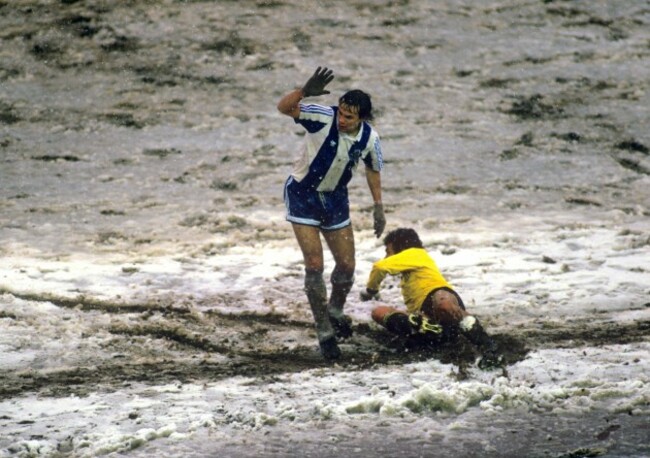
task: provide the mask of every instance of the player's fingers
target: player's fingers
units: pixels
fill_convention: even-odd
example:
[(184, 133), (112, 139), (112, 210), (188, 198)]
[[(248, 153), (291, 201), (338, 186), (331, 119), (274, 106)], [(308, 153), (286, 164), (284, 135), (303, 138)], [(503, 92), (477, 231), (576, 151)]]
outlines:
[(333, 80), (333, 71), (325, 67), (319, 76), (325, 81), (327, 82), (331, 81), (332, 78)]

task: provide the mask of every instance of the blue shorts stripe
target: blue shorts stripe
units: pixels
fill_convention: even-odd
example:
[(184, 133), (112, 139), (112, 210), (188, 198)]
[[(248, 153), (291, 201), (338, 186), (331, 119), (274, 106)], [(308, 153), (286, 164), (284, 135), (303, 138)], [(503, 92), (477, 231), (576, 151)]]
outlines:
[(333, 226), (321, 226), (321, 229), (326, 230), (336, 230), (341, 229), (350, 225), (351, 224), (351, 220), (349, 217), (347, 220), (343, 222)]

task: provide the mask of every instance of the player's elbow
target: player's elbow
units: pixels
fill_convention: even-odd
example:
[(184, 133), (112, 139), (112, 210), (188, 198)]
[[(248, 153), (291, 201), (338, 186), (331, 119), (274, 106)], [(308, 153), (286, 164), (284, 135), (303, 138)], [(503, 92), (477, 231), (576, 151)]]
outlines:
[(295, 117), (294, 113), (297, 107), (292, 107), (287, 105), (280, 102), (277, 106), (278, 111), (282, 114), (288, 116)]

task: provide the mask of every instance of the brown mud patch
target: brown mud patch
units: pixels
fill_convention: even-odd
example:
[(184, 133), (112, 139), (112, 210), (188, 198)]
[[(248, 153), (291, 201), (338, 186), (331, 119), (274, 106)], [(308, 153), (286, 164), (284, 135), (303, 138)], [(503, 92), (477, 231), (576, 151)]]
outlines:
[[(127, 320), (115, 321), (107, 328), (109, 339), (101, 345), (107, 353), (103, 355), (87, 355), (84, 363), (59, 369), (8, 370), (0, 373), (0, 400), (32, 393), (47, 396), (83, 396), (96, 391), (112, 392), (134, 383), (156, 384), (173, 383), (208, 383), (237, 376), (254, 378), (254, 383), (265, 383), (281, 375), (321, 368), (344, 372), (370, 369), (435, 359), (457, 367), (456, 377), (460, 380), (472, 377), (468, 371), (480, 356), (472, 345), (460, 338), (454, 344), (434, 345), (424, 342), (406, 342), (395, 338), (376, 326), (364, 323), (354, 325), (354, 335), (340, 344), (344, 356), (333, 364), (323, 360), (318, 351), (313, 325), (308, 322), (288, 319), (279, 314), (226, 314), (210, 311), (199, 316), (184, 308), (138, 305), (112, 304), (95, 300), (55, 298), (48, 296), (39, 298), (64, 308), (74, 308), (81, 313), (102, 313), (122, 317), (128, 315)], [(531, 348), (565, 348), (629, 343), (647, 339), (650, 334), (650, 321), (632, 323), (604, 323), (572, 322), (561, 325), (545, 325), (539, 329), (523, 329), (493, 335), (504, 357), (504, 365), (494, 371), (507, 377), (507, 366), (525, 358)], [(38, 295), (32, 294), (21, 298), (39, 301)], [(18, 316), (8, 315), (3, 318), (19, 320)], [(154, 346), (144, 344), (153, 340)], [(299, 342), (310, 342), (307, 346)]]

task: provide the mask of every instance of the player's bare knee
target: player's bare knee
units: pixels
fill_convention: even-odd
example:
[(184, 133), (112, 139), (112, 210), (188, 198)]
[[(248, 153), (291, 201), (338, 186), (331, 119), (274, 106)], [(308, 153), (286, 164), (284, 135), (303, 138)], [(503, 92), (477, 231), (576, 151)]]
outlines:
[(457, 297), (449, 291), (444, 289), (439, 289), (434, 293), (433, 297), (435, 304), (444, 307), (450, 307), (454, 306), (459, 307), (459, 305)]
[(318, 271), (322, 273), (324, 270), (324, 263), (322, 258), (317, 256), (313, 257), (304, 257), (305, 269), (307, 271)]
[(456, 311), (458, 308), (458, 306), (448, 301), (440, 301), (433, 309), (439, 313), (449, 315), (454, 315)]
[(384, 319), (386, 315), (391, 313), (395, 310), (391, 307), (385, 306), (378, 306), (372, 310), (371, 315), (372, 319), (376, 322), (380, 324), (383, 324)]
[(460, 322), (465, 314), (463, 310), (458, 305), (453, 303), (450, 301), (439, 301), (433, 308), (433, 314), (432, 318), (439, 323), (445, 325), (454, 325)]

